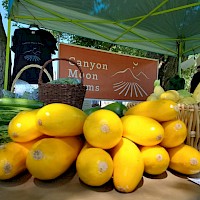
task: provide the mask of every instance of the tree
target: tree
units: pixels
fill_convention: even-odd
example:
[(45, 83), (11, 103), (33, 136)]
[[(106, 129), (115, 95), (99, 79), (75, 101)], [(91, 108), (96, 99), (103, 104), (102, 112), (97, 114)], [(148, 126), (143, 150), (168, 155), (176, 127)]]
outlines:
[(135, 56), (143, 57), (148, 58), (157, 59), (161, 62), (164, 62), (159, 70), (158, 77), (161, 81), (161, 84), (164, 88), (167, 83), (168, 79), (172, 77), (176, 74), (177, 74), (178, 68), (178, 61), (176, 57), (168, 56), (157, 53), (147, 51), (124, 46), (120, 45), (113, 44), (92, 39), (82, 37), (74, 35), (72, 35), (70, 43), (71, 43), (92, 48), (100, 49), (113, 52)]
[(2, 91), (4, 84), (4, 76), (6, 61), (6, 44), (7, 40), (5, 31), (3, 26), (2, 17), (0, 13), (0, 97), (2, 97)]

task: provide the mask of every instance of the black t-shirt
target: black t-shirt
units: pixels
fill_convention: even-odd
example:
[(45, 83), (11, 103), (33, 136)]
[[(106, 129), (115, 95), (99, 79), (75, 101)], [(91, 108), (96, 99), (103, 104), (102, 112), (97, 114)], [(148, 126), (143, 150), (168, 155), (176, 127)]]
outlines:
[[(12, 38), (12, 44), (13, 42), (11, 49), (15, 54), (13, 72), (12, 77), (12, 81), (16, 76), (17, 74), (24, 66), (32, 64), (37, 64), (42, 66), (47, 60), (51, 59), (51, 54), (55, 54), (55, 50), (57, 50), (56, 42), (57, 44), (57, 42), (53, 35), (49, 32), (45, 30), (41, 29), (37, 30), (32, 30), (28, 28), (19, 28), (21, 29), (16, 29)], [(21, 74), (19, 78), (31, 84), (37, 84), (38, 82), (40, 69), (36, 68), (31, 68), (26, 70)], [(50, 63), (46, 68), (49, 73), (53, 78), (53, 70), (52, 63)], [(45, 73), (43, 73), (43, 82), (48, 82), (49, 80)]]

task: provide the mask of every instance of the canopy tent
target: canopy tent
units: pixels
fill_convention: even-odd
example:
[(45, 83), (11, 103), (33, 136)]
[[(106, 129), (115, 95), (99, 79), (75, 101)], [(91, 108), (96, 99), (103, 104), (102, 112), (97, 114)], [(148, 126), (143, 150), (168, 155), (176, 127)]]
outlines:
[(200, 52), (200, 0), (126, 0), (122, 1), (116, 0), (72, 0), (74, 1), (64, 0), (55, 1), (53, 0), (10, 0), (8, 10), (9, 20), (29, 24), (36, 24), (40, 27), (72, 34), (98, 40), (127, 46), (135, 48), (172, 56), (177, 56), (180, 58), (184, 55), (196, 54)]

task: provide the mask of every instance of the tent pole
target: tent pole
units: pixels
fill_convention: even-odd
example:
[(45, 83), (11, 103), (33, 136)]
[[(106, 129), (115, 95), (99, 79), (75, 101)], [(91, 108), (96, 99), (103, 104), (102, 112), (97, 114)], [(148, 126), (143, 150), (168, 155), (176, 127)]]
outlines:
[(8, 76), (9, 68), (9, 64), (10, 58), (9, 60), (10, 52), (10, 42), (11, 26), (11, 18), (8, 18), (8, 23), (7, 34), (7, 38), (6, 53), (6, 63), (4, 75), (4, 89), (6, 90), (8, 86)]
[(178, 74), (180, 78), (182, 76), (181, 71), (181, 66), (183, 51), (183, 45), (184, 45), (182, 40), (180, 40), (177, 42), (178, 50)]
[(181, 71), (181, 64), (182, 60), (180, 55), (179, 57), (178, 64), (178, 74), (180, 78), (182, 76)]

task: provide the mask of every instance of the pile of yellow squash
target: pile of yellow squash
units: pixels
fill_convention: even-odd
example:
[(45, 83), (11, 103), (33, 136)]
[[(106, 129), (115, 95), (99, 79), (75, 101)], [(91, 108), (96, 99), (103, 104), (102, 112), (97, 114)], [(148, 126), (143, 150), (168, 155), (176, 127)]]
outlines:
[(46, 105), (38, 109), (27, 111), (23, 111), (16, 115), (10, 122), (8, 128), (8, 133), (13, 142), (0, 145), (0, 180), (9, 180), (27, 169), (33, 177), (42, 180), (51, 180), (58, 177), (68, 170), (71, 165), (75, 162), (77, 174), (82, 182), (91, 186), (100, 186), (112, 180), (117, 191), (126, 193), (134, 191), (142, 179), (144, 173), (155, 175), (166, 173), (166, 169), (171, 169), (183, 174), (189, 175), (199, 173), (200, 171), (200, 152), (196, 149), (183, 143), (187, 136), (187, 128), (185, 124), (177, 118), (179, 112), (177, 105), (174, 101), (162, 99), (151, 101), (145, 101), (128, 108), (124, 116), (120, 117), (111, 110), (101, 109), (87, 115), (80, 109), (69, 105), (58, 103), (54, 103)]

